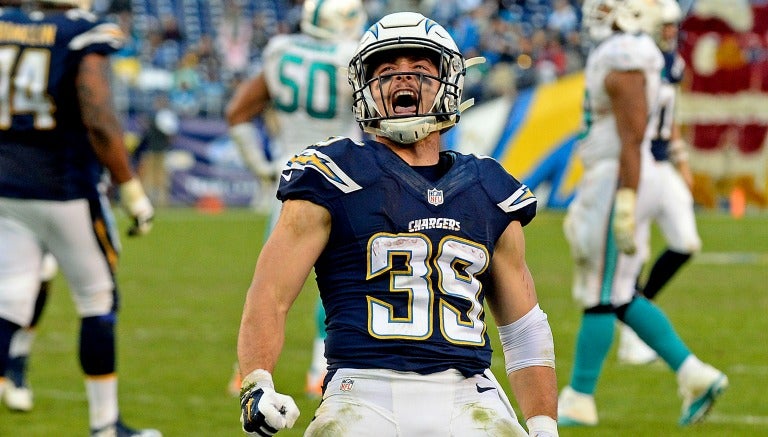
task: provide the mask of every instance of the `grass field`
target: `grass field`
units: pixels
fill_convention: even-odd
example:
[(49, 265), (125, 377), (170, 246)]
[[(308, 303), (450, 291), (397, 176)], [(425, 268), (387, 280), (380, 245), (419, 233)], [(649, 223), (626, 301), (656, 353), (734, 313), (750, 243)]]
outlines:
[[(124, 251), (119, 276), (123, 306), (119, 326), (120, 404), (125, 421), (132, 425), (157, 427), (167, 436), (240, 436), (238, 402), (225, 392), (235, 358), (236, 337), (244, 297), (261, 244), (265, 219), (247, 210), (230, 210), (218, 215), (204, 215), (189, 209), (159, 210), (153, 234), (141, 239), (123, 239)], [(674, 375), (662, 364), (640, 367), (618, 365), (613, 350), (608, 359), (597, 392), (600, 426), (589, 429), (561, 429), (560, 436), (768, 436), (768, 343), (765, 339), (768, 321), (768, 216), (749, 216), (738, 221), (721, 214), (701, 214), (698, 219), (705, 251), (683, 270), (657, 299), (682, 336), (700, 357), (728, 373), (732, 385), (705, 423), (684, 430), (676, 425), (680, 407)], [(78, 324), (66, 286), (59, 276), (42, 322), (31, 365), (31, 381), (37, 398), (34, 412), (16, 415), (0, 407), (0, 436), (87, 436), (87, 407), (76, 354)], [(559, 386), (565, 385), (569, 378), (579, 314), (570, 297), (571, 267), (567, 246), (561, 231), (562, 213), (544, 212), (526, 230), (528, 261), (535, 279), (542, 307), (548, 313), (556, 344)], [(302, 413), (295, 429), (279, 433), (283, 436), (300, 436), (311, 418), (317, 402), (304, 398), (303, 389), (314, 325), (315, 288), (308, 286), (291, 312), (286, 346), (274, 378), (278, 391), (295, 396)], [(497, 352), (493, 365), (494, 373), (503, 377), (503, 359)], [(654, 233), (654, 248), (661, 248), (658, 235)], [(490, 336), (497, 347), (495, 331)]]

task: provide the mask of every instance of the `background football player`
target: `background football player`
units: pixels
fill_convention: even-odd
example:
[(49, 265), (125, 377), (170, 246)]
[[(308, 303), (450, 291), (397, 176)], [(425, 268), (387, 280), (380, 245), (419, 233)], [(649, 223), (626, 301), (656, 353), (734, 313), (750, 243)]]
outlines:
[[(675, 106), (678, 84), (683, 78), (685, 63), (677, 51), (678, 26), (682, 18), (681, 9), (675, 0), (662, 0), (661, 25), (654, 33), (665, 60), (658, 98), (658, 108), (649, 124), (652, 136), (651, 142), (652, 162), (656, 186), (664, 188), (651, 197), (645, 197), (651, 204), (637, 203), (638, 211), (648, 211), (649, 217), (658, 224), (667, 246), (653, 263), (644, 282), (638, 278), (637, 291), (652, 300), (688, 260), (701, 249), (701, 240), (698, 234), (691, 190), (693, 179), (688, 162), (687, 146), (681, 135), (680, 127), (675, 121)], [(619, 361), (630, 364), (646, 364), (658, 358), (656, 352), (645, 344), (631, 329), (622, 324), (618, 352)], [(638, 244), (638, 256), (643, 260), (647, 260), (650, 254), (650, 222), (644, 222), (649, 226), (638, 225), (636, 240)]]
[[(264, 49), (262, 72), (240, 85), (228, 105), (226, 115), (230, 134), (249, 168), (270, 189), (263, 192), (271, 198), (270, 231), (277, 219), (281, 204), (275, 197), (274, 184), (283, 165), (307, 146), (334, 136), (341, 135), (356, 139), (361, 138), (361, 133), (350, 110), (352, 103), (352, 91), (346, 79), (345, 69), (355, 50), (367, 18), (361, 0), (308, 0), (302, 6), (301, 33), (274, 36)], [(325, 312), (318, 298), (316, 310), (316, 335), (314, 339), (311, 363), (307, 376), (306, 392), (313, 396), (319, 396), (326, 371), (324, 352), (325, 328)], [(253, 119), (270, 111), (275, 124), (270, 141), (272, 161), (267, 160), (265, 151), (259, 145)], [(229, 385), (231, 394), (239, 395), (240, 382), (238, 369)]]
[[(89, 5), (79, 1), (52, 0), (31, 3), (36, 10), (4, 9), (0, 19), (4, 32), (0, 32), (0, 59), (5, 87), (0, 96), (0, 258), (0, 375), (5, 375), (11, 338), (17, 330), (30, 324), (41, 279), (40, 274), (44, 253), (50, 252), (58, 262), (71, 290), (81, 322), (79, 356), (85, 379), (91, 436), (159, 436), (157, 430), (133, 430), (121, 421), (118, 405), (115, 344), (118, 298), (114, 274), (119, 250), (119, 244), (101, 180), (105, 167), (119, 190), (121, 203), (132, 220), (129, 235), (144, 235), (151, 229), (154, 210), (141, 185), (130, 167), (121, 125), (112, 105), (108, 56), (123, 45), (125, 38), (117, 25), (102, 21), (85, 9)], [(6, 380), (0, 377), (0, 392)]]
[(574, 199), (569, 206), (564, 222), (564, 230), (575, 263), (572, 293), (583, 311), (575, 348), (575, 356), (570, 382), (561, 392), (558, 404), (558, 421), (563, 426), (597, 425), (598, 417), (594, 396), (604, 360), (611, 346), (617, 319), (630, 326), (670, 367), (676, 374), (683, 401), (680, 423), (686, 425), (702, 420), (716, 399), (728, 385), (728, 379), (723, 373), (699, 360), (680, 338), (663, 312), (649, 300), (635, 294), (635, 282), (643, 260), (637, 255), (636, 226), (648, 226), (650, 211), (636, 209), (635, 203), (646, 204), (661, 188), (656, 179), (650, 151), (650, 135), (646, 135), (648, 121), (656, 110), (664, 57), (649, 34), (660, 24), (661, 5), (655, 0), (587, 0), (583, 6), (584, 24), (597, 44), (589, 54), (585, 70), (585, 109), (586, 132), (578, 146), (578, 152), (585, 169)]
[(40, 284), (37, 295), (33, 315), (28, 326), (17, 330), (10, 341), (8, 362), (5, 374), (6, 380), (6, 385), (3, 392), (2, 401), (11, 411), (27, 412), (32, 411), (34, 404), (33, 392), (28, 382), (27, 373), (29, 360), (36, 335), (38, 323), (47, 302), (50, 285), (58, 270), (58, 264), (55, 259), (50, 253), (46, 253), (42, 259), (40, 275)]

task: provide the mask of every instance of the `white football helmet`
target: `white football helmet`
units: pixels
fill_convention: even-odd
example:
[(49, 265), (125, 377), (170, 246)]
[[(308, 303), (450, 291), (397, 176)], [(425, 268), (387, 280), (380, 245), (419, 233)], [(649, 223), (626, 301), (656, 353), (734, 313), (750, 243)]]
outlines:
[(661, 22), (664, 24), (679, 24), (682, 19), (682, 11), (680, 6), (677, 0), (661, 0)]
[(582, 8), (584, 25), (589, 31), (590, 37), (597, 42), (601, 41), (611, 35), (615, 29), (628, 33), (644, 32), (653, 35), (661, 24), (661, 0), (585, 0)]
[(366, 13), (361, 0), (305, 0), (303, 6), (300, 27), (303, 32), (317, 38), (331, 40), (340, 40), (347, 39), (356, 40), (362, 34), (367, 18)]
[[(461, 112), (473, 104), (473, 100), (461, 102), (466, 68), (485, 61), (483, 57), (465, 60), (451, 36), (442, 26), (418, 13), (410, 12), (399, 12), (385, 16), (365, 32), (349, 65), (348, 78), (353, 88), (353, 108), (355, 117), (365, 132), (386, 137), (402, 144), (412, 144), (434, 131), (444, 132), (458, 122)], [(418, 51), (433, 57), (438, 71), (438, 77), (422, 75), (440, 83), (434, 102), (429, 109), (422, 113), (397, 115), (387, 108), (378, 108), (372, 93), (372, 83), (378, 79), (371, 77), (380, 54), (395, 50), (399, 52)], [(418, 90), (416, 107), (421, 109), (422, 89)]]

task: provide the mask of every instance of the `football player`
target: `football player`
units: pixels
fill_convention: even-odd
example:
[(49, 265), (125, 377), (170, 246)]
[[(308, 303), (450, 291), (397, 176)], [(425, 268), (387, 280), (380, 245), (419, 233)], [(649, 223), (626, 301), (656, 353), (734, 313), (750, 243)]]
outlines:
[[(121, 421), (118, 407), (115, 344), (115, 328), (118, 306), (115, 272), (119, 246), (101, 178), (105, 167), (118, 189), (122, 205), (132, 219), (129, 235), (143, 235), (150, 231), (155, 211), (130, 167), (120, 122), (113, 108), (109, 82), (109, 55), (121, 47), (125, 38), (117, 25), (102, 21), (88, 11), (86, 2), (71, 0), (49, 0), (31, 3), (34, 10), (4, 9), (0, 19), (0, 58), (3, 90), (0, 94), (0, 256), (0, 375), (5, 375), (11, 338), (18, 329), (29, 326), (34, 311), (35, 299), (41, 280), (40, 271), (44, 253), (49, 251), (56, 259), (72, 293), (81, 322), (79, 357), (84, 376), (89, 409), (91, 436), (159, 436), (156, 430), (133, 430)], [(5, 381), (1, 378), (0, 392)]]
[[(642, 196), (653, 203), (648, 204), (638, 203), (638, 211), (649, 211), (650, 218), (657, 222), (667, 245), (666, 249), (656, 258), (643, 285), (638, 282), (637, 291), (652, 300), (676, 273), (696, 252), (700, 251), (702, 243), (698, 234), (691, 191), (693, 180), (687, 157), (687, 146), (674, 119), (675, 103), (678, 85), (682, 78), (685, 66), (684, 61), (677, 52), (678, 25), (683, 16), (680, 7), (675, 0), (662, 0), (661, 25), (656, 32), (657, 43), (663, 54), (665, 62), (662, 72), (662, 83), (658, 94), (659, 107), (648, 125), (652, 130), (651, 149), (653, 157), (652, 163), (656, 181), (653, 186), (657, 188), (652, 196)], [(645, 364), (655, 361), (658, 355), (641, 340), (630, 328), (621, 324), (618, 354), (619, 361), (630, 364)], [(650, 228), (638, 223), (637, 235), (638, 253), (642, 260), (647, 260), (650, 252)]]
[[(461, 102), (466, 68), (482, 59), (464, 60), (450, 34), (437, 23), (415, 12), (388, 14), (366, 31), (349, 66), (348, 77), (354, 91), (354, 114), (364, 131), (376, 137), (360, 142), (339, 136), (309, 147), (286, 163), (281, 173), (278, 197), (284, 202), (280, 216), (259, 257), (245, 303), (238, 342), (239, 365), (244, 374), (241, 401), (243, 430), (256, 435), (271, 435), (294, 424), (300, 412), (292, 398), (277, 392), (271, 377), (283, 346), (286, 315), (313, 267), (327, 317), (326, 356), (329, 362), (322, 400), (305, 435), (517, 435), (556, 436), (556, 384), (553, 341), (547, 317), (538, 304), (532, 277), (526, 263), (523, 227), (536, 215), (536, 200), (531, 191), (490, 158), (441, 150), (441, 134), (451, 128), (471, 102)], [(508, 379), (530, 432), (521, 427), (502, 387), (489, 369), (492, 355), (483, 302), (487, 302), (500, 332)]]
[(35, 303), (33, 316), (28, 326), (15, 332), (10, 342), (8, 363), (5, 374), (6, 378), (6, 385), (3, 392), (2, 401), (11, 411), (27, 412), (31, 411), (34, 405), (32, 389), (29, 387), (27, 375), (28, 363), (34, 341), (36, 337), (38, 323), (46, 304), (51, 283), (58, 270), (58, 264), (55, 259), (50, 253), (46, 253), (42, 258), (40, 277), (40, 284)]
[(646, 135), (648, 120), (655, 114), (664, 58), (650, 34), (659, 22), (660, 4), (655, 0), (587, 0), (583, 6), (584, 24), (597, 43), (588, 56), (585, 71), (586, 88), (584, 104), (586, 131), (577, 149), (585, 169), (575, 197), (568, 209), (564, 222), (564, 230), (575, 262), (573, 294), (583, 310), (570, 384), (562, 390), (558, 405), (559, 422), (563, 425), (596, 425), (598, 421), (594, 395), (603, 363), (611, 345), (617, 318), (635, 331), (675, 371), (683, 400), (681, 424), (686, 425), (702, 420), (716, 399), (728, 385), (728, 379), (723, 373), (698, 359), (680, 338), (663, 312), (649, 300), (636, 294), (634, 284), (643, 260), (636, 254), (636, 222), (645, 227), (650, 216), (649, 211), (636, 209), (635, 203), (646, 204), (657, 188), (650, 150), (650, 135)]
[[(228, 105), (226, 115), (230, 134), (250, 170), (269, 189), (263, 192), (271, 198), (271, 210), (270, 229), (275, 225), (281, 204), (274, 195), (274, 183), (281, 168), (290, 158), (311, 144), (340, 134), (357, 140), (362, 137), (351, 111), (352, 91), (346, 79), (345, 69), (355, 50), (366, 20), (366, 15), (361, 0), (306, 0), (302, 6), (301, 33), (275, 36), (268, 42), (263, 54), (263, 71), (240, 85)], [(318, 299), (316, 314), (316, 330), (310, 368), (307, 374), (306, 393), (312, 396), (320, 396), (327, 365), (324, 355), (325, 323), (325, 312)], [(277, 125), (270, 143), (273, 160), (268, 162), (264, 151), (260, 146), (252, 120), (263, 115), (268, 108)], [(231, 394), (238, 395), (241, 381), (236, 367), (235, 375), (229, 385)]]

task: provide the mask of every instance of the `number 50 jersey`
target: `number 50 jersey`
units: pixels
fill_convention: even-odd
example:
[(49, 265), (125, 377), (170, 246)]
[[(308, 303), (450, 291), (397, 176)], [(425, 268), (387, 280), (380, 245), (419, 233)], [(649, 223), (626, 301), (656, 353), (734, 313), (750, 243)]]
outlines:
[(281, 165), (309, 145), (336, 135), (342, 135), (357, 139), (363, 135), (352, 113), (352, 89), (347, 80), (346, 68), (350, 59), (354, 56), (358, 43), (357, 39), (339, 40), (322, 40), (303, 33), (273, 36), (263, 51), (263, 70), (279, 126), (273, 141), (275, 160)]
[(125, 37), (117, 25), (98, 20), (96, 16), (86, 11), (75, 9), (64, 11), (26, 13), (20, 10), (3, 8), (0, 13), (0, 196), (25, 199), (66, 200), (96, 196), (96, 185), (102, 173), (102, 169), (93, 152), (82, 122), (75, 81), (81, 61), (88, 53), (108, 55), (124, 45)]
[(332, 225), (329, 242), (315, 265), (318, 285), (327, 316), (326, 354), (330, 369), (349, 368), (381, 368), (428, 374), (454, 368), (467, 375), (480, 373), (490, 366), (491, 351), (483, 306), (485, 288), (490, 286), (489, 269), (496, 242), (512, 220), (525, 225), (535, 216), (536, 200), (528, 188), (506, 172), (496, 160), (444, 151), (441, 159), (453, 162), (447, 172), (435, 183), (425, 179), (384, 145), (370, 139), (361, 143), (338, 137), (306, 149), (287, 164), (282, 173), (278, 196), (281, 200), (304, 199), (324, 207), (331, 213)]

